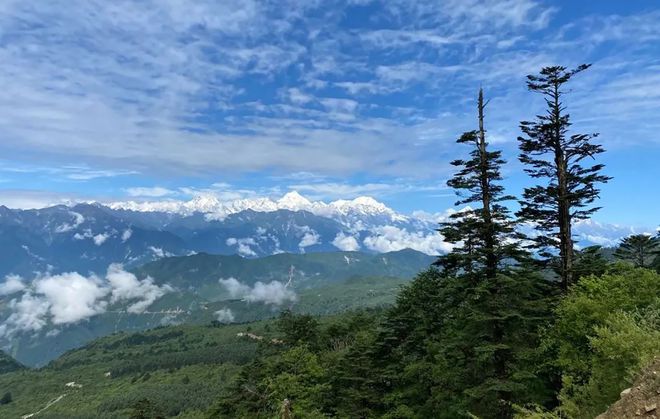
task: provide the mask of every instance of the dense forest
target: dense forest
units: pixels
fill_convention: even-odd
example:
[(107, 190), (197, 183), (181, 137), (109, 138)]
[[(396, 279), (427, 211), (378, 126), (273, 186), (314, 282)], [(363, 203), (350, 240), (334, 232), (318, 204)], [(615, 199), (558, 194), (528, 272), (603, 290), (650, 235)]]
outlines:
[[(489, 144), (485, 118), (488, 102), (480, 89), (477, 99), (476, 129), (462, 134), (457, 141), (466, 148), (466, 156), (451, 162), (457, 170), (447, 183), (460, 197), (456, 205), (466, 208), (453, 214), (438, 230), (454, 248), (402, 287), (392, 307), (360, 310), (327, 317), (283, 311), (275, 320), (243, 325), (173, 326), (138, 334), (121, 334), (101, 339), (80, 350), (72, 351), (40, 371), (25, 370), (5, 359), (6, 373), (0, 375), (0, 389), (4, 394), (0, 415), (19, 413), (17, 402), (33, 396), (67, 375), (78, 380), (96, 376), (88, 385), (98, 393), (71, 395), (80, 417), (95, 417), (322, 418), (592, 418), (606, 411), (642, 370), (660, 354), (660, 238), (643, 235), (628, 236), (614, 252), (596, 247), (576, 249), (571, 228), (598, 210), (599, 187), (610, 179), (596, 157), (605, 150), (596, 142), (596, 134), (573, 133), (564, 98), (571, 80), (590, 67), (584, 64), (573, 70), (550, 66), (527, 78), (528, 91), (540, 95), (547, 107), (544, 113), (520, 123), (519, 159), (533, 183), (517, 199), (501, 186), (504, 155)], [(38, 417), (75, 417), (58, 404)], [(534, 232), (523, 236), (521, 226), (531, 226)], [(511, 209), (519, 198), (518, 212)]]

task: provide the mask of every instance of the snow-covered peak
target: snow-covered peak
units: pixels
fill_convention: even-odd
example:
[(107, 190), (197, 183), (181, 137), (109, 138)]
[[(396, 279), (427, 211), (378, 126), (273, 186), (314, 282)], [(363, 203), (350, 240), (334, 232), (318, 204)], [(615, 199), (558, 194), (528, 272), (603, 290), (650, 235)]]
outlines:
[(385, 214), (392, 215), (396, 213), (384, 204), (370, 197), (362, 196), (351, 200), (338, 200), (331, 203), (328, 205), (343, 213), (356, 212), (367, 215), (380, 215)]
[(348, 218), (376, 216), (381, 217), (386, 216), (392, 221), (405, 221), (406, 217), (397, 213), (387, 206), (371, 197), (364, 196), (349, 200), (339, 200), (328, 203), (321, 201), (311, 201), (295, 191), (291, 191), (275, 201), (269, 198), (250, 198), (231, 201), (221, 201), (214, 194), (200, 194), (187, 201), (165, 201), (143, 202), (130, 201), (108, 203), (109, 208), (146, 212), (167, 212), (188, 215), (198, 212), (205, 214), (208, 219), (223, 219), (232, 214), (247, 210), (251, 210), (259, 212), (271, 212), (283, 209), (294, 211), (307, 211), (317, 215), (337, 219), (344, 221)]
[(183, 205), (188, 208), (193, 212), (199, 212), (206, 213), (215, 211), (222, 206), (221, 202), (215, 195), (209, 194), (199, 194)]
[(287, 193), (281, 198), (277, 201), (277, 205), (279, 209), (287, 209), (295, 211), (300, 210), (309, 210), (313, 206), (312, 202), (295, 191)]

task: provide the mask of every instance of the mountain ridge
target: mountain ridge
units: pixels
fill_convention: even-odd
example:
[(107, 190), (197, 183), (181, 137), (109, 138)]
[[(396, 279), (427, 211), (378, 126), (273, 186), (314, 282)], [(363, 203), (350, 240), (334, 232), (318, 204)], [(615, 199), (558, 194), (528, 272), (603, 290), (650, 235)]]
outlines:
[[(223, 201), (211, 194), (201, 194), (189, 201), (165, 201), (153, 203), (145, 202), (140, 206), (93, 202), (25, 210), (0, 207), (0, 241), (6, 256), (0, 263), (0, 277), (10, 274), (32, 275), (36, 272), (104, 272), (110, 263), (121, 263), (130, 268), (162, 257), (187, 255), (196, 252), (220, 254), (238, 254), (244, 257), (260, 257), (284, 252), (293, 253), (325, 252), (338, 250), (380, 253), (410, 248), (432, 255), (444, 254), (452, 248), (437, 231), (438, 222), (445, 221), (455, 210), (432, 214), (417, 212), (407, 215), (401, 214), (370, 197), (361, 197), (350, 200), (339, 200), (328, 203), (310, 200), (296, 192), (290, 192), (277, 200), (262, 198)], [(579, 246), (584, 247), (592, 245), (615, 246), (623, 236), (648, 230), (591, 221), (576, 224), (574, 231)]]

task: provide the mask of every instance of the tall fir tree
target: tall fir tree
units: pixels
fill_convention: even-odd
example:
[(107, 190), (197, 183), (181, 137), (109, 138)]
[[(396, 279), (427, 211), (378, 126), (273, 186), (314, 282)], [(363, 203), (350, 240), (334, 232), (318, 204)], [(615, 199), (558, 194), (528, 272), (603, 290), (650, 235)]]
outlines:
[(543, 96), (547, 107), (546, 114), (537, 115), (535, 121), (522, 121), (520, 127), (525, 136), (519, 137), (520, 161), (527, 166), (524, 171), (533, 178), (547, 180), (547, 184), (533, 186), (524, 190), (519, 217), (534, 224), (538, 234), (533, 240), (534, 246), (547, 261), (558, 260), (557, 270), (564, 290), (574, 281), (574, 242), (572, 236), (572, 225), (575, 221), (587, 219), (600, 208), (590, 206), (600, 194), (596, 184), (607, 182), (610, 178), (602, 174), (603, 164), (585, 164), (585, 160), (603, 152), (603, 147), (592, 142), (598, 134), (567, 134), (571, 123), (563, 101), (565, 93), (564, 86), (575, 75), (591, 67), (584, 63), (571, 71), (561, 66), (544, 67), (538, 75), (528, 75), (527, 80), (528, 89)]
[(451, 253), (438, 259), (436, 264), (449, 274), (461, 273), (472, 279), (484, 278), (493, 279), (505, 265), (517, 260), (522, 260), (525, 255), (518, 244), (520, 238), (509, 215), (509, 211), (502, 202), (516, 199), (504, 193), (504, 187), (497, 183), (502, 180), (500, 169), (505, 162), (500, 151), (489, 150), (484, 123), (484, 110), (488, 102), (484, 102), (483, 89), (480, 88), (477, 101), (478, 123), (478, 130), (466, 132), (457, 140), (458, 143), (469, 145), (472, 149), (467, 160), (455, 160), (450, 163), (459, 169), (446, 184), (456, 190), (460, 198), (454, 205), (469, 205), (475, 209), (464, 209), (451, 215), (449, 221), (442, 223), (439, 230), (446, 241), (455, 245)]
[[(452, 362), (441, 367), (457, 374), (452, 383), (437, 383), (449, 394), (453, 394), (457, 401), (437, 400), (434, 408), (446, 409), (450, 417), (469, 412), (484, 417), (510, 418), (512, 411), (511, 404), (526, 399), (525, 393), (531, 382), (537, 382), (538, 378), (531, 374), (524, 378), (512, 375), (513, 367), (524, 369), (526, 355), (534, 338), (534, 333), (527, 335), (521, 330), (522, 325), (536, 324), (547, 315), (549, 294), (543, 280), (525, 269), (528, 253), (521, 249), (520, 240), (522, 236), (514, 230), (515, 225), (503, 201), (516, 199), (506, 194), (502, 185), (501, 166), (505, 163), (500, 151), (489, 150), (484, 123), (484, 111), (487, 104), (480, 88), (477, 103), (478, 129), (464, 133), (457, 142), (471, 147), (468, 159), (452, 161), (459, 171), (446, 183), (456, 190), (461, 198), (455, 205), (469, 205), (472, 209), (462, 210), (452, 215), (449, 221), (442, 224), (439, 230), (447, 241), (456, 245), (448, 255), (440, 257), (436, 263), (448, 277), (442, 283), (442, 306), (448, 321), (444, 322), (433, 358), (441, 357)], [(432, 362), (425, 369), (436, 365)]]
[(638, 234), (625, 237), (613, 255), (619, 259), (631, 262), (637, 267), (646, 268), (651, 266), (655, 260), (660, 254), (660, 238), (642, 234)]

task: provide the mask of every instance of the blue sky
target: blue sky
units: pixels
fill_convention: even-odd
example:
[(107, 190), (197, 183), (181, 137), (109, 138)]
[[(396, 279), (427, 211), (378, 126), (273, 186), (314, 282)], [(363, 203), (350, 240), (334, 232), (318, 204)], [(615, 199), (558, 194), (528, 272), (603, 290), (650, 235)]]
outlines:
[(9, 0), (0, 4), (0, 109), (0, 204), (29, 207), (67, 199), (186, 199), (199, 192), (213, 192), (222, 197), (277, 196), (294, 189), (311, 198), (328, 200), (370, 195), (401, 211), (444, 211), (455, 199), (444, 184), (452, 169), (448, 163), (466, 152), (454, 139), (475, 127), (475, 97), (480, 84), (488, 97), (487, 126), (490, 141), (507, 155), (506, 187), (517, 196), (529, 182), (517, 161), (518, 123), (542, 110), (542, 99), (526, 91), (524, 77), (546, 65), (593, 63), (593, 68), (576, 78), (567, 101), (576, 131), (597, 132), (607, 151), (601, 158), (614, 180), (603, 188), (599, 221), (650, 226), (658, 225), (660, 134), (660, 6), (656, 0), (587, 2), (530, 0), (354, 1), (72, 1), (30, 2)]

